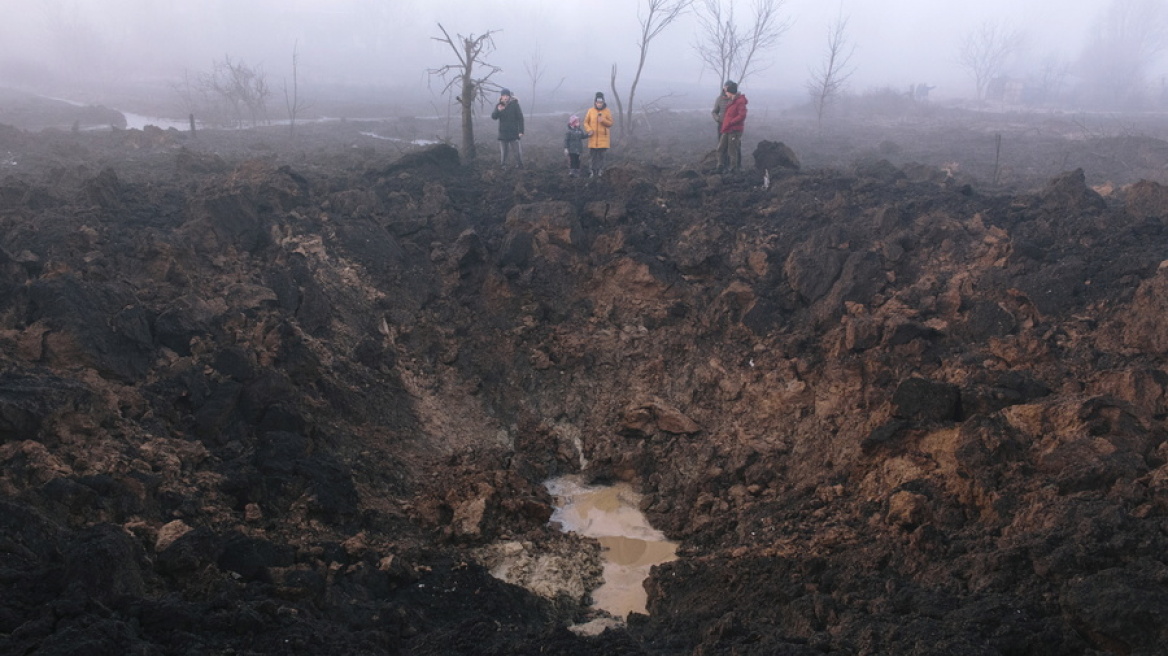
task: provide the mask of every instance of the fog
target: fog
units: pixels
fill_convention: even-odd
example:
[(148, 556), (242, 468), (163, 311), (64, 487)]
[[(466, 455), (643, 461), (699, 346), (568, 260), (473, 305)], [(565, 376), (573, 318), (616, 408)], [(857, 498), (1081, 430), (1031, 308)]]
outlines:
[[(114, 96), (113, 91), (136, 83), (165, 87), (184, 77), (210, 69), (214, 61), (228, 57), (261, 68), (276, 88), (290, 77), (293, 48), (299, 55), (298, 79), (307, 93), (348, 86), (383, 90), (403, 103), (412, 98), (433, 105), (444, 86), (426, 71), (454, 61), (449, 46), (435, 40), (440, 22), (455, 36), (493, 32), (495, 50), (486, 59), (502, 69), (490, 81), (513, 88), (519, 96), (531, 95), (532, 81), (527, 69), (536, 61), (544, 72), (535, 93), (551, 100), (608, 89), (611, 67), (618, 65), (617, 89), (627, 89), (637, 64), (638, 12), (645, 0), (461, 0), (4, 0), (4, 21), (0, 23), (0, 84), (90, 102)], [(1055, 64), (1066, 71), (1065, 88), (1073, 90), (1092, 28), (1113, 4), (1142, 0), (986, 0), (960, 4), (930, 0), (786, 0), (782, 11), (791, 24), (777, 46), (765, 54), (768, 67), (743, 82), (743, 91), (799, 99), (811, 71), (824, 58), (827, 26), (840, 15), (847, 19), (847, 44), (854, 49), (848, 88), (853, 94), (883, 88), (902, 90), (921, 82), (934, 86), (934, 99), (974, 98), (974, 82), (956, 61), (960, 39), (986, 20), (996, 20), (1025, 34), (1025, 47), (1009, 60), (1003, 74), (1023, 79)], [(652, 43), (642, 79), (643, 101), (660, 96), (679, 106), (703, 106), (719, 84), (717, 74), (705, 69), (693, 46), (702, 34), (695, 16), (683, 16)], [(1143, 59), (1141, 98), (1158, 98), (1166, 69), (1162, 48)], [(740, 16), (745, 14), (749, 0), (739, 0)]]

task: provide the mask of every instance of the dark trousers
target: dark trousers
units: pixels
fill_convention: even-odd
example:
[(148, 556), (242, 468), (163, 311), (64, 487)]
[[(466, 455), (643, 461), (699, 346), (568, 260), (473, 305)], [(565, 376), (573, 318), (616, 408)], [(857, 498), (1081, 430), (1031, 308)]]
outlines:
[(581, 167), (580, 153), (569, 153), (568, 157), (569, 159), (569, 169), (574, 171), (578, 171)]
[(592, 172), (597, 174), (604, 171), (607, 148), (590, 148), (590, 168)]
[(501, 165), (506, 166), (509, 154), (513, 149), (515, 153), (516, 165), (521, 168), (523, 164), (521, 143), (520, 140), (500, 140)]
[(741, 141), (743, 136), (741, 132), (728, 132), (722, 134), (718, 146), (718, 166), (724, 170), (737, 170), (741, 169)]

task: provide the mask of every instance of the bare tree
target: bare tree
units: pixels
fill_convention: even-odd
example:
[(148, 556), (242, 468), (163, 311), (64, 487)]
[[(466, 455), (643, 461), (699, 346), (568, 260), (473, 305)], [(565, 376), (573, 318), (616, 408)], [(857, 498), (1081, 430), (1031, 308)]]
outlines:
[(252, 67), (242, 60), (233, 61), (230, 56), (225, 56), (222, 61), (213, 61), (211, 72), (200, 75), (196, 83), (199, 95), (207, 104), (207, 110), (220, 117), (220, 121), (239, 127), (243, 126), (246, 118), (250, 120), (250, 126), (255, 127), (263, 119), (267, 119), (267, 101), (271, 94), (264, 71), (259, 67)]
[[(429, 76), (438, 76), (448, 82), (442, 92), (447, 93), (456, 88), (460, 91), (454, 100), (461, 106), (462, 122), (462, 157), (469, 162), (476, 158), (473, 125), (473, 112), (476, 101), (482, 104), (491, 77), (502, 69), (483, 60), (485, 56), (494, 51), (493, 30), (480, 35), (457, 35), (457, 42), (439, 22), (438, 26), (444, 36), (432, 38), (449, 46), (457, 58), (457, 64), (448, 64), (428, 71)], [(485, 74), (479, 72), (476, 67), (480, 68)]]
[[(622, 132), (632, 136), (635, 130), (632, 118), (635, 105), (635, 94), (646, 62), (651, 42), (690, 8), (695, 0), (642, 0), (643, 4), (638, 10), (638, 18), (641, 28), (638, 44), (639, 52), (638, 65), (629, 91), (627, 108), (622, 108), (618, 103), (618, 124)], [(612, 70), (612, 79), (615, 93), (616, 65)]]
[(261, 69), (248, 66), (244, 61), (233, 61), (229, 55), (221, 61), (213, 61), (210, 72), (196, 72), (184, 71), (182, 80), (172, 86), (184, 109), (193, 117), (198, 114), (206, 124), (241, 127), (245, 124), (246, 118), (250, 117), (252, 126), (257, 125), (261, 116), (266, 117), (266, 103), (270, 94), (265, 75)]
[(735, 16), (733, 0), (701, 0), (697, 13), (700, 29), (698, 39), (694, 47), (705, 66), (719, 75), (719, 82), (733, 78), (740, 84), (753, 73), (763, 71), (769, 66), (761, 61), (760, 56), (777, 45), (791, 25), (790, 19), (783, 17), (781, 12), (787, 0), (755, 0), (751, 6), (751, 15), (747, 24), (739, 24)]
[(785, 0), (756, 0), (753, 9), (751, 21), (744, 32), (738, 60), (737, 80), (740, 84), (753, 73), (768, 69), (771, 63), (763, 63), (757, 58), (769, 50), (773, 49), (791, 26), (791, 20), (782, 16), (781, 12), (785, 4)]
[(289, 132), (291, 136), (295, 134), (296, 121), (303, 111), (308, 108), (308, 104), (299, 95), (298, 77), (299, 61), (298, 42), (294, 42), (292, 54), (292, 76), (291, 89), (289, 89), (287, 78), (283, 82), (283, 90), (285, 102), (289, 117)]
[(1024, 42), (1024, 34), (998, 21), (987, 20), (971, 31), (965, 34), (958, 47), (957, 62), (959, 66), (967, 71), (974, 80), (976, 92), (976, 97), (979, 102), (984, 100), (988, 84), (993, 79), (1002, 75), (1011, 57), (1021, 49)]
[(1088, 94), (1105, 103), (1119, 103), (1137, 100), (1145, 83), (1147, 73), (1157, 56), (1168, 48), (1168, 9), (1161, 0), (1113, 0), (1107, 9), (1101, 13), (1079, 58), (1078, 69)]
[(846, 82), (854, 71), (849, 64), (856, 48), (850, 42), (847, 32), (848, 19), (841, 14), (828, 26), (826, 50), (819, 67), (811, 70), (807, 88), (816, 114), (818, 126), (822, 130), (823, 120), (828, 107), (836, 100), (842, 91)]
[(535, 108), (536, 87), (546, 72), (541, 52), (538, 46), (537, 46), (530, 58), (524, 62), (524, 67), (529, 79), (531, 83), (531, 96), (528, 101), (528, 111), (534, 114)]

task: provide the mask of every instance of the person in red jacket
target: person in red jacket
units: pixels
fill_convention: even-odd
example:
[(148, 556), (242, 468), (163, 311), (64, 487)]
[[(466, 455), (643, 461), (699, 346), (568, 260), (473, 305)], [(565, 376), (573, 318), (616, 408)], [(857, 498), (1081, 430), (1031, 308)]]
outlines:
[(745, 95), (738, 92), (738, 85), (733, 82), (728, 82), (725, 86), (725, 92), (728, 102), (724, 111), (721, 127), (721, 138), (718, 145), (718, 172), (741, 171), (741, 143), (747, 112), (747, 99)]

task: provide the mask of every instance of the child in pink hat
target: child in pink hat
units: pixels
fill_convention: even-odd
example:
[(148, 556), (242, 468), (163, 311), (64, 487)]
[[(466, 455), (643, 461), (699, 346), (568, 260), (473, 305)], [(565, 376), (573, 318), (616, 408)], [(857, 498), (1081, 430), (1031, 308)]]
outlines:
[(569, 177), (580, 177), (581, 155), (584, 149), (584, 142), (588, 136), (582, 128), (580, 118), (574, 114), (569, 117), (567, 130), (564, 141), (564, 152), (568, 159)]

